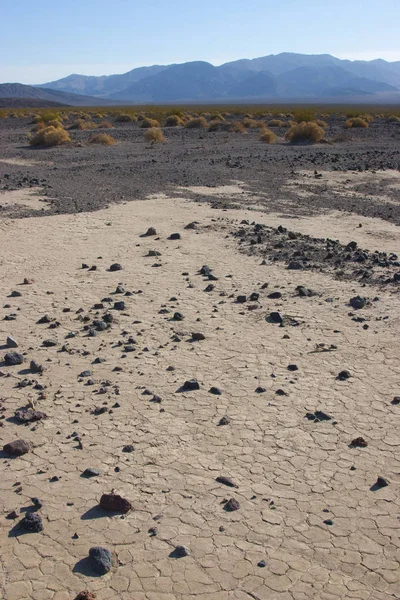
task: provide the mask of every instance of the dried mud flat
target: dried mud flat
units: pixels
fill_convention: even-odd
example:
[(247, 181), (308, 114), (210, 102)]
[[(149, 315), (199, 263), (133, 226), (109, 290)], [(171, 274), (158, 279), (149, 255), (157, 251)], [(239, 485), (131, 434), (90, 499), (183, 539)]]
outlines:
[[(8, 189), (4, 189), (0, 241), (3, 300), (0, 312), (1, 366), (0, 597), (9, 600), (187, 600), (325, 600), (348, 599), (387, 600), (400, 597), (398, 413), (400, 409), (399, 364), (399, 228), (386, 210), (384, 220), (368, 213), (355, 181), (364, 174), (348, 173), (354, 208), (347, 212), (326, 203), (330, 197), (350, 198), (341, 173), (321, 172), (328, 189), (320, 193), (313, 169), (300, 170), (281, 186), (304, 180), (281, 201), (269, 201), (245, 179), (222, 178), (205, 187), (191, 177), (163, 190), (144, 186), (140, 202), (120, 202), (97, 211), (71, 210), (52, 187), (46, 190), (43, 160), (48, 174), (65, 149), (31, 155), (43, 165), (27, 165), (25, 152), (10, 148), (8, 158)], [(398, 206), (395, 165), (392, 173), (366, 175), (375, 192), (374, 206)], [(305, 187), (326, 205), (296, 208), (293, 195)], [(11, 185), (19, 173), (28, 178), (23, 185)], [(102, 187), (94, 174), (92, 189)]]

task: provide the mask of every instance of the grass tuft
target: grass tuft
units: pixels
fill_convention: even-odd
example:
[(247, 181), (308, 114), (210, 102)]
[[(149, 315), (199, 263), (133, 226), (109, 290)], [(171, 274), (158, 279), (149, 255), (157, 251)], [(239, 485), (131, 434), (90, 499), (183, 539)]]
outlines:
[(116, 142), (114, 138), (110, 135), (106, 133), (99, 133), (95, 135), (90, 139), (90, 143), (95, 144), (110, 145), (114, 145)]
[(47, 126), (42, 128), (34, 135), (30, 138), (29, 142), (31, 146), (45, 146), (49, 147), (59, 145), (71, 141), (68, 132), (61, 127)]
[(344, 126), (346, 129), (351, 128), (367, 128), (369, 127), (369, 123), (367, 121), (360, 117), (354, 117), (352, 118), (351, 118), (346, 121)]
[(147, 130), (144, 134), (145, 141), (157, 143), (162, 143), (166, 141), (166, 140), (160, 127), (153, 127), (148, 129)]
[(267, 128), (265, 128), (260, 130), (260, 141), (265, 142), (263, 143), (271, 144), (277, 140), (275, 133)]
[(303, 122), (291, 126), (287, 132), (285, 137), (289, 142), (294, 144), (307, 142), (312, 143), (316, 143), (321, 141), (325, 137), (325, 132), (323, 128), (318, 125), (314, 122)]

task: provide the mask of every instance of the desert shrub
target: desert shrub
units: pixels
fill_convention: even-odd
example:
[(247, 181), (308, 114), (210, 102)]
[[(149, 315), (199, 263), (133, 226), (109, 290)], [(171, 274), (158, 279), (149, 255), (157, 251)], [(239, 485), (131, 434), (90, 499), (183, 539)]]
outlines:
[(316, 119), (315, 122), (317, 125), (325, 129), (326, 127), (327, 129), (328, 125), (324, 120), (320, 119)]
[(54, 120), (60, 121), (61, 119), (60, 115), (58, 113), (49, 111), (45, 111), (40, 114), (39, 114), (34, 117), (34, 121), (35, 123), (41, 120), (47, 123), (51, 121), (56, 121)]
[(370, 123), (374, 120), (374, 117), (372, 115), (368, 114), (361, 114), (360, 117), (361, 118), (367, 122)]
[(144, 134), (144, 136), (145, 140), (150, 142), (161, 143), (165, 141), (165, 138), (161, 129), (162, 128), (156, 127), (150, 127)]
[(273, 143), (276, 139), (276, 137), (275, 133), (267, 128), (265, 128), (260, 130), (260, 141), (269, 144)]
[(246, 129), (242, 121), (241, 121), (236, 120), (229, 123), (223, 124), (223, 129), (230, 132), (242, 133), (246, 133)]
[(217, 120), (222, 121), (224, 121), (225, 120), (221, 113), (215, 113), (210, 115), (210, 120), (213, 121)]
[(63, 123), (58, 120), (54, 120), (47, 122), (46, 126), (52, 126), (58, 128), (63, 128)]
[(114, 138), (110, 135), (106, 133), (99, 133), (95, 135), (90, 139), (90, 143), (95, 144), (109, 145), (113, 145), (116, 143)]
[(192, 128), (196, 128), (198, 129), (203, 128), (207, 128), (208, 126), (206, 119), (203, 117), (195, 117), (190, 119), (185, 123), (185, 127), (190, 129)]
[(304, 122), (312, 122), (314, 121), (316, 117), (315, 112), (307, 109), (300, 109), (302, 110), (293, 111), (293, 117), (296, 122), (300, 124)]
[(175, 114), (171, 114), (173, 115), (168, 115), (165, 121), (165, 126), (170, 127), (174, 127), (178, 126), (183, 125), (183, 122), (179, 115)]
[(217, 131), (221, 128), (222, 122), (218, 120), (212, 120), (208, 125), (208, 132), (213, 132)]
[(388, 122), (391, 123), (400, 123), (400, 117), (399, 117), (395, 115), (390, 115), (387, 119)]
[(104, 129), (108, 129), (113, 128), (113, 124), (110, 121), (104, 120), (99, 123), (98, 128)]
[(53, 126), (48, 126), (41, 129), (34, 135), (30, 139), (30, 145), (35, 146), (53, 146), (62, 144), (70, 141), (70, 137), (67, 131), (62, 128), (57, 128)]
[(44, 121), (38, 121), (34, 126), (31, 131), (34, 132), (35, 132), (39, 131), (45, 127), (46, 127), (46, 123), (45, 125)]
[(121, 123), (131, 122), (135, 122), (137, 119), (137, 117), (133, 115), (127, 114), (123, 113), (125, 114), (121, 114), (117, 115), (115, 121)]
[(244, 127), (248, 129), (260, 129), (264, 127), (265, 127), (265, 123), (262, 121), (248, 118), (244, 118), (243, 123)]
[(85, 120), (83, 119), (77, 119), (69, 128), (69, 129), (84, 130), (93, 129), (97, 128), (97, 126), (94, 122)]
[(360, 117), (355, 117), (348, 119), (345, 123), (345, 128), (367, 128), (369, 127), (369, 123), (365, 120)]
[(307, 142), (316, 143), (322, 140), (325, 136), (325, 132), (323, 128), (318, 125), (314, 122), (303, 122), (291, 126), (287, 132), (285, 138), (291, 143), (296, 143)]
[(281, 120), (277, 119), (273, 119), (268, 122), (268, 127), (283, 127), (285, 123)]
[(141, 123), (140, 127), (143, 128), (158, 128), (160, 127), (160, 123), (156, 120), (145, 117), (142, 121), (141, 119)]

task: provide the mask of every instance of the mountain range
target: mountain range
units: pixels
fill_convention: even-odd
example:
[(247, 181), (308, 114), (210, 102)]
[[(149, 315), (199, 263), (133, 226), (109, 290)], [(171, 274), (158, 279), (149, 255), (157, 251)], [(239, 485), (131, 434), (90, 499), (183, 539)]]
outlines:
[[(316, 55), (282, 53), (253, 59), (242, 59), (217, 66), (201, 61), (136, 68), (124, 74), (97, 77), (74, 74), (58, 80), (34, 86), (23, 86), (36, 90), (36, 94), (47, 94), (43, 99), (74, 105), (116, 104), (120, 103), (131, 104), (201, 102), (207, 103), (222, 102), (337, 102), (400, 103), (400, 61), (388, 62), (381, 59), (366, 61), (341, 60), (328, 54)], [(30, 90), (19, 89), (20, 93), (28, 94)]]

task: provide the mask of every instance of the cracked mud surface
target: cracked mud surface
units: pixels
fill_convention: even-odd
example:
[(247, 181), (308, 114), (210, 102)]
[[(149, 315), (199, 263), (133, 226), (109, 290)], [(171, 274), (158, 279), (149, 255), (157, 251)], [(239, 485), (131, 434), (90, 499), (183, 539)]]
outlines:
[[(319, 235), (395, 253), (399, 247), (400, 233), (387, 221), (332, 212), (300, 218), (238, 209), (218, 211), (207, 205), (161, 196), (141, 202), (130, 202), (94, 212), (20, 219), (2, 219), (0, 272), (4, 286), (1, 312), (2, 359), (7, 336), (13, 336), (24, 359), (22, 366), (1, 365), (1, 445), (20, 438), (30, 443), (30, 451), (17, 459), (1, 455), (0, 508), (0, 595), (7, 600), (69, 600), (85, 589), (96, 594), (97, 600), (327, 600), (346, 599), (385, 600), (400, 597), (398, 412), (399, 380), (399, 299), (396, 287), (334, 279), (329, 272), (288, 270), (283, 261), (263, 263), (260, 257), (243, 254), (230, 232), (239, 229), (243, 219), (284, 227), (307, 234), (318, 228)], [(113, 570), (99, 578), (86, 565), (87, 554), (92, 546), (104, 546), (114, 554)], [(132, 502), (132, 510), (122, 516), (107, 513), (98, 507), (101, 495), (113, 491)], [(28, 425), (15, 423), (15, 410), (31, 404), (48, 418)], [(43, 532), (25, 534), (18, 525), (24, 515), (35, 510), (43, 517)], [(90, 337), (88, 326), (109, 312), (114, 317), (111, 327)], [(265, 320), (275, 310), (297, 324), (280, 327)], [(362, 310), (352, 311), (348, 299), (359, 294), (371, 301)], [(301, 284), (317, 291), (317, 296), (298, 298), (295, 288)], [(170, 555), (178, 545), (187, 547), (191, 554), (178, 559)], [(196, 378), (198, 390), (178, 392), (182, 384)], [(232, 498), (240, 502), (238, 511), (224, 510), (225, 501)], [(44, 367), (43, 375), (30, 373), (31, 359)], [(206, 264), (217, 279), (212, 281), (198, 271)], [(221, 475), (232, 479), (237, 488), (215, 481)], [(363, 437), (367, 447), (351, 447), (351, 441)], [(80, 476), (89, 467), (101, 472), (89, 478)], [(156, 227), (158, 236), (140, 237), (150, 227)], [(390, 485), (373, 487), (379, 475)], [(117, 301), (125, 302), (124, 311), (112, 309)], [(351, 376), (346, 380), (336, 378), (345, 369)], [(36, 497), (43, 503), (39, 510), (31, 501)], [(182, 239), (167, 240), (176, 231)], [(108, 271), (117, 262), (123, 270)], [(206, 339), (192, 340), (199, 331)], [(183, 229), (196, 220), (196, 229)], [(46, 314), (49, 322), (36, 324)], [(278, 290), (281, 298), (267, 297)], [(16, 510), (16, 519), (5, 517)], [(247, 299), (256, 292), (258, 300)]]

